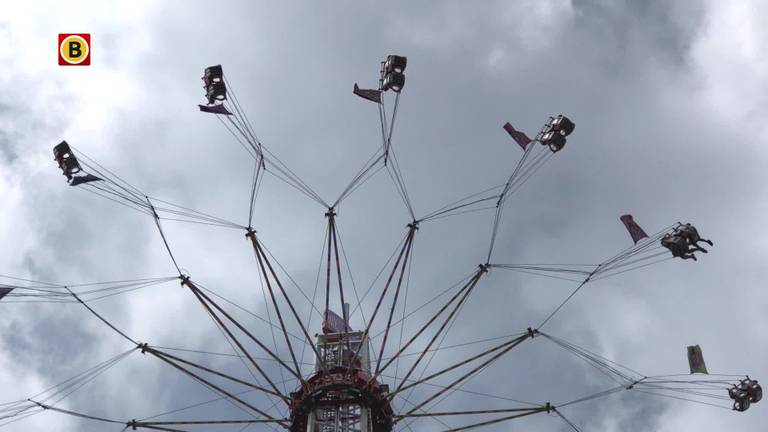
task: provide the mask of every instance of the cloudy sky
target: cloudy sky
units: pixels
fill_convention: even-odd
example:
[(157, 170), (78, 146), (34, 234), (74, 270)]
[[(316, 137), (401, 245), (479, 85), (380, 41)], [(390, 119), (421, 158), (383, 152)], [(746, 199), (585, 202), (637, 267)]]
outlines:
[[(0, 199), (0, 274), (65, 284), (176, 275), (151, 218), (67, 185), (52, 159), (51, 148), (63, 138), (146, 193), (246, 225), (252, 161), (216, 119), (196, 109), (204, 101), (200, 77), (205, 66), (221, 63), (261, 141), (327, 201), (332, 202), (380, 143), (376, 106), (351, 95), (352, 84), (375, 86), (380, 59), (392, 53), (408, 56), (407, 82), (401, 97), (393, 144), (417, 216), (507, 179), (522, 153), (500, 126), (508, 121), (533, 135), (549, 115), (567, 113), (578, 125), (568, 144), (508, 200), (492, 261), (499, 263), (599, 263), (631, 244), (617, 217), (628, 212), (651, 233), (678, 221), (691, 221), (716, 245), (696, 262), (671, 260), (586, 286), (547, 326), (548, 332), (648, 375), (686, 374), (685, 346), (701, 344), (710, 372), (768, 378), (768, 296), (765, 292), (766, 151), (764, 118), (768, 112), (768, 61), (760, 53), (768, 41), (766, 4), (759, 2), (572, 1), (388, 2), (373, 6), (352, 2), (166, 2), (162, 3), (60, 2), (4, 5), (0, 25)], [(0, 301), (0, 403), (26, 399), (132, 347), (80, 305), (12, 303)], [(475, 394), (484, 393), (521, 401), (561, 403), (611, 387), (610, 379), (541, 337), (525, 343), (434, 408), (440, 410), (506, 408), (512, 403)], [(56, 406), (122, 421), (151, 416), (217, 397), (153, 357), (135, 352)], [(312, 297), (326, 228), (323, 208), (274, 178), (266, 176), (255, 210), (254, 226), (260, 238), (296, 282), (287, 286), (306, 322), (313, 309), (296, 286)], [(95, 308), (134, 339), (159, 346), (232, 353), (231, 348), (188, 290), (175, 281), (92, 303)], [(762, 403), (744, 413), (624, 391), (614, 396), (562, 409), (581, 431), (698, 431), (759, 430), (768, 420)], [(410, 217), (385, 170), (380, 172), (341, 204), (337, 219), (353, 277), (345, 276), (345, 288), (380, 293), (384, 281), (374, 278), (405, 235)], [(577, 285), (573, 283), (493, 270), (480, 283), (442, 344), (448, 346), (521, 332), (537, 324)], [(269, 314), (252, 251), (241, 231), (168, 222), (163, 225), (179, 264), (198, 282), (260, 316)], [(405, 303), (395, 313), (409, 312), (468, 275), (485, 259), (493, 213), (481, 212), (423, 223), (416, 237)], [(47, 411), (4, 426), (4, 430), (91, 431), (122, 428)], [(59, 32), (89, 32), (92, 36), (92, 66), (62, 68), (56, 64), (56, 39)], [(496, 426), (494, 430), (571, 431), (557, 416), (544, 414)], [(162, 419), (242, 418), (247, 414), (222, 401)], [(428, 367), (433, 372), (494, 343), (439, 351)], [(248, 371), (236, 358), (188, 354), (190, 358), (246, 378)], [(395, 341), (410, 334), (440, 305), (433, 303), (393, 329)], [(242, 313), (237, 317), (272, 345), (270, 326)], [(446, 426), (427, 418), (412, 427), (439, 431)], [(368, 295), (360, 310), (369, 318), (377, 294)], [(428, 388), (409, 395), (416, 403), (436, 390)], [(270, 400), (250, 393), (252, 403), (269, 408)], [(365, 321), (358, 310), (351, 321), (358, 329)], [(319, 317), (313, 312), (310, 331), (319, 332)], [(395, 409), (408, 408), (408, 401), (396, 400)], [(267, 368), (280, 382), (280, 368)], [(279, 355), (289, 356), (278, 338)]]

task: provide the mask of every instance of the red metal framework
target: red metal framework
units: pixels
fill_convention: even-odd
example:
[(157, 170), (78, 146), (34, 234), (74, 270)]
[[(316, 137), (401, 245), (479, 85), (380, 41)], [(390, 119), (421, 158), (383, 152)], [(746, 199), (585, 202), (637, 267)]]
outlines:
[(366, 410), (370, 416), (367, 420), (373, 432), (388, 432), (392, 430), (394, 414), (388, 398), (388, 386), (371, 381), (371, 377), (362, 370), (346, 368), (342, 366), (319, 372), (309, 379), (305, 385), (298, 391), (291, 394), (291, 422), (290, 431), (295, 432), (304, 432), (308, 430), (308, 417), (313, 411), (327, 408), (354, 405), (359, 407), (361, 411)]

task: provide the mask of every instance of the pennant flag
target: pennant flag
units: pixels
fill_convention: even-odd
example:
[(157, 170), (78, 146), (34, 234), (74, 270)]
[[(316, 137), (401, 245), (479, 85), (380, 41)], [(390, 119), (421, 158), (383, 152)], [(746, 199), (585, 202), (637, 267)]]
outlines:
[(508, 121), (503, 127), (512, 138), (520, 145), (524, 151), (526, 147), (532, 141), (524, 132), (516, 130)]
[(2, 299), (2, 298), (13, 290), (13, 288), (8, 288), (0, 287), (0, 299)]
[(200, 110), (200, 111), (210, 113), (226, 115), (232, 115), (232, 113), (226, 109), (222, 103), (217, 105), (210, 106), (204, 105), (198, 105)]
[(73, 177), (70, 183), (70, 186), (74, 186), (94, 181), (101, 181), (102, 179), (91, 174), (85, 174), (87, 175), (77, 177)]
[(648, 236), (644, 230), (635, 222), (632, 215), (627, 214), (620, 217), (620, 219), (625, 226), (633, 240), (636, 245), (642, 238), (647, 238)]
[(323, 321), (322, 328), (324, 334), (335, 333), (341, 333), (345, 332), (345, 328), (349, 328), (345, 324), (343, 318), (339, 316), (330, 310), (326, 310), (325, 316)]
[(702, 351), (699, 345), (692, 346), (687, 346), (687, 355), (691, 374), (697, 373), (708, 374), (705, 363), (703, 357)]
[(360, 89), (356, 82), (353, 89), (353, 93), (363, 98), (377, 103), (381, 103), (381, 91), (372, 89)]

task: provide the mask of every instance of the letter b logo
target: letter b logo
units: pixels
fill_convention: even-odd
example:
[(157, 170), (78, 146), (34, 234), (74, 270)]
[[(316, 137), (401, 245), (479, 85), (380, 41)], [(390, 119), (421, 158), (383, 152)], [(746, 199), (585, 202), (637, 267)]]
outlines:
[(68, 54), (67, 58), (80, 58), (82, 54), (81, 46), (82, 48), (82, 46), (80, 42), (75, 40), (70, 40), (68, 43), (69, 48), (68, 49)]
[(90, 65), (90, 56), (91, 52), (90, 41), (90, 34), (58, 34), (59, 65), (64, 66), (86, 66)]

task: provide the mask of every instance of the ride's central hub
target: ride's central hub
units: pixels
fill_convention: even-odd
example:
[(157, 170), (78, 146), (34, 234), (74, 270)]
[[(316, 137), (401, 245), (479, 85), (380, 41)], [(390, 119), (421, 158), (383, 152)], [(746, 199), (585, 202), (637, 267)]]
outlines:
[(320, 432), (330, 430), (369, 430), (375, 432), (391, 432), (393, 412), (387, 396), (389, 392), (388, 386), (371, 380), (371, 376), (359, 369), (352, 369), (345, 367), (336, 367), (330, 369), (319, 371), (306, 382), (298, 391), (291, 393), (291, 422), (290, 431), (295, 432)]

